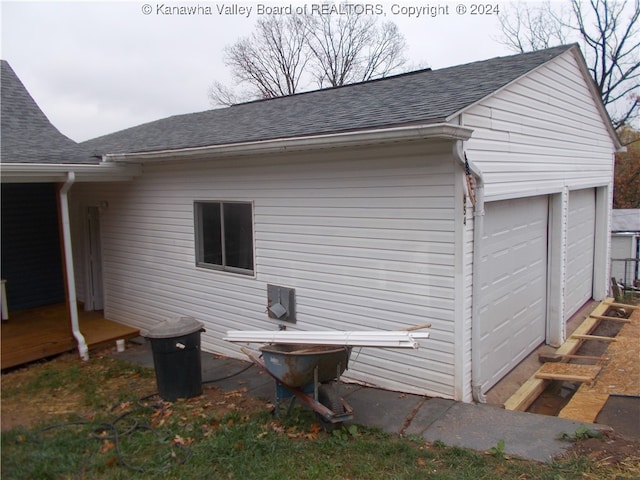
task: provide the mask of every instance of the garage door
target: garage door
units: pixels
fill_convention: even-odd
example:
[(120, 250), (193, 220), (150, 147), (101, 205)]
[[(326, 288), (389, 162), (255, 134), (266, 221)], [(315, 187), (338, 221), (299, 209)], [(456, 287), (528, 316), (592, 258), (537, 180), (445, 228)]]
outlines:
[(547, 225), (548, 217), (548, 197), (533, 197), (522, 199), (486, 203), (486, 208), (480, 277), (481, 293), (480, 304), (480, 342), (482, 389), (484, 393), (545, 340), (546, 320)]
[(583, 304), (592, 298), (594, 249), (595, 223), (595, 191), (591, 189), (573, 191), (569, 193), (569, 211), (567, 235), (567, 253), (565, 299), (565, 320), (575, 313)]

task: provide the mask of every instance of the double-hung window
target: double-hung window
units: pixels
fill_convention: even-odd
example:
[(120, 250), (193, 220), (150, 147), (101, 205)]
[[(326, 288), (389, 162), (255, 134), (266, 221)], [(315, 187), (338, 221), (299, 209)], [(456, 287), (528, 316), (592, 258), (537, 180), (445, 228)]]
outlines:
[(253, 223), (253, 208), (250, 202), (202, 201), (194, 202), (196, 245), (196, 266), (247, 274), (253, 274), (254, 270)]

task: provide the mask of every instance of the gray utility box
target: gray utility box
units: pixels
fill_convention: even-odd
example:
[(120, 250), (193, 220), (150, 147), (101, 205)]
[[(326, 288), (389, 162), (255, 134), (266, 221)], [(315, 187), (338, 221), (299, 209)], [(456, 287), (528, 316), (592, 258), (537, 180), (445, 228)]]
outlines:
[(283, 321), (294, 323), (296, 322), (296, 312), (295, 289), (291, 288), (268, 284), (267, 287), (268, 305), (267, 309), (268, 315), (271, 318)]
[(165, 321), (157, 325), (147, 332), (146, 337), (150, 340), (152, 349), (158, 392), (162, 399), (168, 401), (174, 401), (180, 398), (191, 398), (202, 394), (202, 385), (200, 335), (205, 331), (202, 323), (197, 321), (192, 317), (181, 317)]

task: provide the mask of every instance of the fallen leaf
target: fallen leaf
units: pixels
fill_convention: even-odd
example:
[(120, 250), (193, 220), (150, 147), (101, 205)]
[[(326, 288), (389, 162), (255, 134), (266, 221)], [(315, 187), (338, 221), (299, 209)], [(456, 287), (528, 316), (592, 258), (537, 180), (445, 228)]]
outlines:
[(104, 440), (101, 447), (99, 452), (103, 455), (115, 448), (115, 444), (109, 440)]
[(175, 435), (175, 436), (173, 440), (173, 444), (178, 445), (184, 446), (188, 446), (192, 444), (193, 442), (193, 438), (187, 437), (186, 439), (179, 435)]

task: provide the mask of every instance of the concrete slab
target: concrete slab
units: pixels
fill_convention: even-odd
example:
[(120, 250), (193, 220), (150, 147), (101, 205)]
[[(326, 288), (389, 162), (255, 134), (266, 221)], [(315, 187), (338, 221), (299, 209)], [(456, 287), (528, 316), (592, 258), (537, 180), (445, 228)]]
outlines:
[[(237, 367), (229, 373), (234, 376), (227, 378), (218, 380), (208, 385), (214, 385), (225, 391), (229, 391), (242, 389), (246, 389), (248, 394), (266, 401), (273, 401), (275, 397), (275, 382), (272, 377), (252, 365), (249, 369), (240, 373), (242, 369)], [(220, 379), (221, 377), (215, 377)]]
[(122, 352), (116, 352), (110, 355), (116, 358), (122, 359), (147, 368), (154, 368), (153, 355), (148, 341), (141, 337), (138, 337), (131, 341), (127, 341), (127, 348)]
[(406, 435), (423, 435), (428, 428), (436, 421), (444, 416), (444, 414), (457, 402), (456, 401), (437, 398), (432, 398), (430, 399), (426, 399), (414, 416), (409, 424), (405, 429), (403, 433)]
[[(468, 448), (483, 452), (497, 445), (501, 439), (505, 444), (504, 454), (542, 462), (546, 462), (566, 452), (572, 444), (559, 438), (562, 433), (574, 433), (583, 423), (554, 417), (511, 411), (487, 405), (455, 403), (424, 432), (423, 436), (428, 442), (441, 441), (446, 445)], [(594, 425), (587, 424), (591, 429)]]
[(343, 396), (354, 410), (353, 422), (358, 424), (377, 427), (388, 433), (397, 434), (401, 433), (406, 419), (413, 416), (414, 412), (424, 400), (422, 396), (406, 394), (367, 387), (358, 389)]

